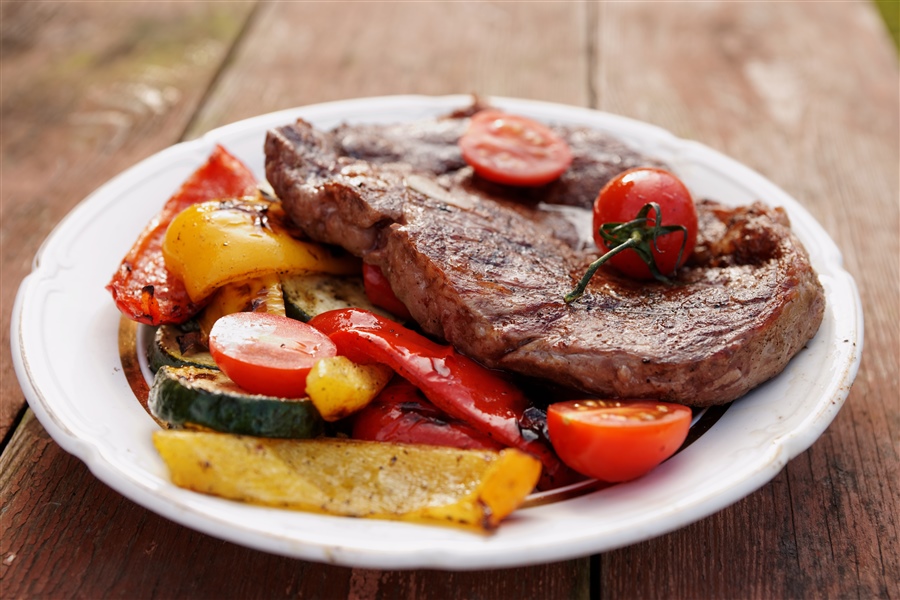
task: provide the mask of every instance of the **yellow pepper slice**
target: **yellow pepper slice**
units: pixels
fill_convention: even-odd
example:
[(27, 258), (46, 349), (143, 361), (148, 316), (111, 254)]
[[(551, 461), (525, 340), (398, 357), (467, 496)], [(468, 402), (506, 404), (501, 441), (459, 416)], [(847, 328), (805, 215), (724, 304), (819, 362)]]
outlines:
[(208, 342), (209, 333), (216, 321), (221, 317), (233, 313), (246, 311), (261, 312), (285, 316), (286, 312), (281, 283), (278, 275), (270, 274), (261, 277), (227, 283), (217, 289), (214, 293), (210, 301), (197, 318), (204, 343)]
[(153, 443), (166, 464), (174, 485), (199, 492), (261, 505), (346, 516), (389, 519), (444, 525), (455, 525), (479, 531), (492, 531), (524, 501), (540, 478), (541, 464), (536, 458), (514, 449), (505, 449), (499, 452), (322, 438), (301, 440), (255, 438), (216, 433), (161, 430), (153, 433)]
[(289, 234), (280, 205), (264, 200), (246, 198), (242, 199), (204, 202), (187, 207), (169, 225), (163, 243), (163, 253), (166, 267), (184, 282), (188, 295), (194, 303), (204, 300), (217, 288), (227, 283), (274, 273), (280, 274), (312, 271), (339, 274), (351, 274), (360, 272), (360, 262), (354, 257), (338, 254), (329, 247), (296, 239)]
[(393, 376), (393, 370), (382, 364), (363, 365), (354, 363), (344, 356), (336, 356), (322, 359), (315, 364), (307, 377), (306, 393), (325, 421), (333, 422), (344, 418), (360, 410), (370, 403), (381, 391)]

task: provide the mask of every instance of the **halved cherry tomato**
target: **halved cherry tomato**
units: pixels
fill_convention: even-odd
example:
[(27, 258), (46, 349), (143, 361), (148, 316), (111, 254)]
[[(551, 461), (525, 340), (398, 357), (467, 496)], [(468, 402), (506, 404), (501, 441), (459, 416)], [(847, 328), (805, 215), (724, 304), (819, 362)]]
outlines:
[(408, 320), (412, 318), (407, 308), (399, 298), (395, 295), (387, 278), (378, 266), (365, 263), (363, 265), (363, 275), (364, 287), (366, 294), (371, 302), (375, 305), (388, 311), (394, 315), (404, 320)]
[(468, 129), (458, 142), (464, 159), (483, 178), (497, 183), (521, 186), (540, 186), (555, 180), (567, 170), (573, 158), (567, 143), (548, 127), (525, 117), (507, 114), (494, 110), (487, 110), (476, 113), (471, 119)]
[[(610, 247), (599, 234), (600, 226), (609, 223), (621, 223), (633, 221), (644, 205), (653, 202), (660, 206), (661, 226), (678, 225), (686, 227), (687, 237), (680, 230), (662, 235), (650, 242), (651, 251), (659, 272), (664, 276), (669, 276), (689, 258), (696, 244), (698, 223), (694, 202), (688, 189), (678, 177), (666, 170), (655, 168), (637, 168), (626, 171), (609, 181), (599, 193), (593, 208), (594, 241), (601, 250), (608, 251)], [(627, 249), (609, 259), (609, 264), (627, 276), (638, 279), (653, 279), (651, 271), (635, 250)], [(655, 211), (651, 210), (647, 216), (651, 219), (655, 218)]]
[(265, 313), (242, 312), (224, 316), (217, 320), (211, 330), (209, 338), (210, 353), (221, 370), (240, 387), (252, 393), (288, 398), (304, 397), (307, 375), (318, 359), (336, 356), (336, 347), (328, 337), (307, 324), (282, 316)]
[(417, 387), (401, 379), (389, 385), (369, 404), (354, 416), (352, 434), (353, 439), (434, 445), (466, 449), (479, 449), (499, 450), (505, 447), (465, 423), (448, 416), (428, 401)]
[(582, 474), (607, 482), (622, 482), (640, 477), (674, 454), (685, 440), (690, 426), (692, 411), (687, 407), (671, 403), (636, 400), (579, 400), (551, 404), (547, 415), (549, 435), (554, 448), (565, 464)]

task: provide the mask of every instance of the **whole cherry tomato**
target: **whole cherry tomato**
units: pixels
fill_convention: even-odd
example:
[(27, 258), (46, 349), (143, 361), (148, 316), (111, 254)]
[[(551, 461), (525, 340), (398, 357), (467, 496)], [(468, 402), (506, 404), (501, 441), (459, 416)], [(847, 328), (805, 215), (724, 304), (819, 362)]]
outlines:
[(578, 400), (551, 404), (548, 409), (547, 422), (552, 445), (564, 463), (582, 474), (607, 482), (623, 482), (642, 476), (675, 453), (686, 439), (692, 416), (691, 410), (684, 406), (669, 403), (639, 400)]
[[(633, 221), (645, 205), (652, 203), (658, 205), (661, 217), (659, 225), (663, 227), (678, 226), (685, 228), (661, 233), (649, 241), (648, 245), (658, 272), (665, 277), (671, 276), (690, 256), (696, 244), (698, 223), (694, 201), (688, 189), (678, 177), (666, 170), (655, 168), (636, 168), (624, 172), (607, 183), (598, 195), (593, 208), (593, 223), (595, 244), (603, 251), (610, 251), (614, 246), (601, 235), (601, 227), (607, 224)], [(652, 279), (654, 275), (647, 263), (635, 249), (627, 249), (611, 257), (607, 262), (624, 275), (637, 279)], [(656, 210), (649, 209), (646, 216), (648, 226), (655, 218)]]
[(495, 110), (486, 110), (476, 113), (471, 119), (467, 131), (458, 141), (464, 159), (482, 178), (498, 183), (519, 186), (539, 186), (553, 181), (568, 169), (573, 158), (567, 142), (546, 126), (523, 116), (511, 115)]

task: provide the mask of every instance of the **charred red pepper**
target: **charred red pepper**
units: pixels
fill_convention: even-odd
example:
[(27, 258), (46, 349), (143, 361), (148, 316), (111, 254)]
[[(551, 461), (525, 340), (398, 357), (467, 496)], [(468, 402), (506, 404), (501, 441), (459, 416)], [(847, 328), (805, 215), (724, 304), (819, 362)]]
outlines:
[(399, 380), (389, 385), (368, 405), (354, 416), (352, 434), (353, 439), (377, 441), (435, 445), (466, 449), (478, 449), (499, 450), (506, 447), (463, 422), (451, 418), (425, 399), (420, 390), (405, 380)]
[(255, 178), (246, 166), (220, 146), (216, 146), (207, 162), (196, 171), (166, 203), (160, 213), (147, 225), (125, 257), (107, 287), (120, 311), (133, 320), (150, 325), (185, 322), (202, 308), (191, 302), (182, 282), (165, 268), (162, 250), (162, 243), (168, 226), (174, 217), (188, 206), (208, 200), (238, 197), (254, 193), (257, 185)]
[(328, 335), (337, 346), (338, 352), (359, 363), (384, 363), (421, 390), (428, 400), (451, 417), (465, 422), (502, 445), (517, 448), (534, 456), (543, 462), (542, 488), (554, 487), (571, 481), (574, 476), (561, 462), (540, 432), (530, 426), (529, 411), (530, 403), (521, 391), (498, 372), (488, 369), (455, 351), (452, 346), (441, 345), (395, 322), (365, 310), (350, 308), (326, 312), (315, 317), (308, 323)]
[(408, 320), (412, 318), (407, 308), (399, 298), (395, 295), (387, 278), (378, 266), (364, 263), (363, 268), (363, 278), (366, 295), (373, 304), (388, 311), (399, 318), (404, 320)]

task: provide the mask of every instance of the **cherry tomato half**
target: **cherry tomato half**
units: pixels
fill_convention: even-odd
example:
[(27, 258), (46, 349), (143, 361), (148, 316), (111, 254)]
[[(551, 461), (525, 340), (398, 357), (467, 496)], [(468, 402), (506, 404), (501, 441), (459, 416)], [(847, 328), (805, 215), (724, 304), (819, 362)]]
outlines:
[[(644, 205), (651, 202), (657, 203), (662, 214), (661, 225), (683, 225), (687, 231), (687, 240), (682, 232), (676, 231), (659, 236), (650, 245), (657, 267), (662, 275), (669, 276), (689, 258), (696, 244), (698, 223), (696, 210), (691, 194), (681, 180), (670, 172), (655, 168), (636, 168), (624, 172), (608, 182), (600, 192), (593, 207), (594, 240), (600, 250), (606, 251), (610, 249), (597, 232), (604, 223), (628, 222), (634, 219)], [(624, 275), (638, 279), (652, 279), (653, 275), (647, 265), (633, 249), (627, 249), (610, 258), (608, 263)], [(650, 210), (648, 217), (655, 218), (655, 211)]]
[(549, 405), (547, 417), (549, 434), (552, 445), (563, 462), (571, 468), (585, 475), (607, 482), (622, 482), (640, 477), (674, 454), (685, 440), (690, 426), (692, 413), (688, 407), (670, 403), (636, 400), (576, 400)]
[(549, 128), (526, 117), (510, 115), (494, 110), (477, 112), (471, 119), (467, 131), (458, 141), (464, 160), (483, 178), (497, 183), (520, 186), (539, 186), (553, 181), (567, 170), (572, 161), (572, 155), (567, 143)]
[(411, 316), (407, 308), (399, 298), (395, 295), (387, 278), (379, 267), (364, 262), (363, 267), (363, 274), (364, 288), (367, 296), (374, 305), (384, 309), (396, 316), (404, 320), (410, 320)]
[(242, 312), (224, 316), (218, 319), (212, 327), (209, 338), (210, 352), (219, 368), (240, 387), (252, 393), (288, 398), (303, 397), (305, 393), (307, 375), (318, 359), (336, 356), (336, 347), (330, 338), (307, 324), (282, 316), (264, 313)]

